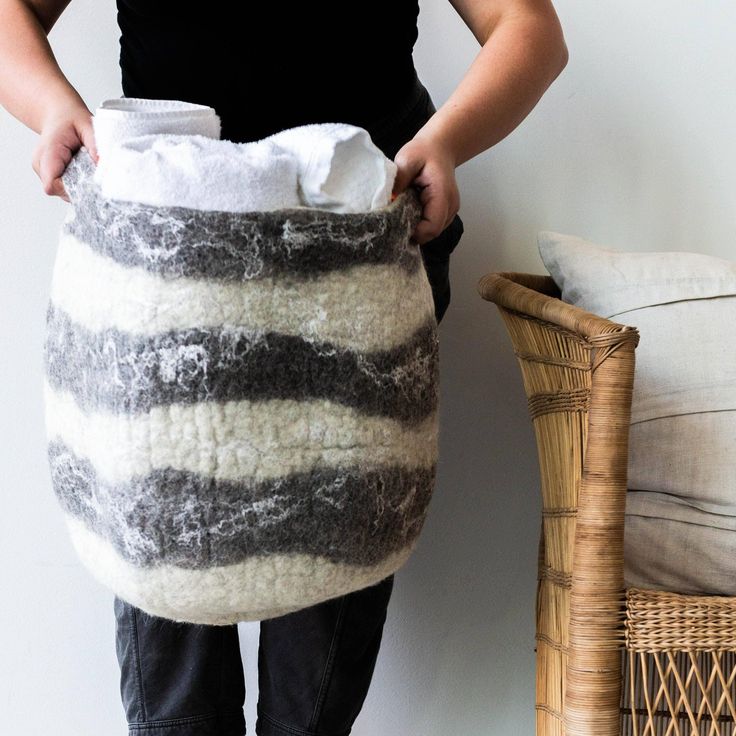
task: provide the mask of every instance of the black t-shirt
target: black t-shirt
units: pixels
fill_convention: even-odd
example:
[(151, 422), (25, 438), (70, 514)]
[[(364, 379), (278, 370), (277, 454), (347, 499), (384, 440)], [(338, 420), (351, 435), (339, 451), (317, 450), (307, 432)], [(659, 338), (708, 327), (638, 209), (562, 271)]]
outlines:
[(117, 0), (123, 95), (133, 97), (183, 100), (213, 106), (222, 119), (222, 138), (238, 142), (255, 140), (286, 128), (313, 122), (345, 122), (365, 127), (389, 113), (410, 91), (415, 75), (412, 53), (417, 36), (418, 0), (372, 0), (361, 4), (342, 0), (317, 0), (313, 2), (253, 2), (217, 0), (195, 4), (182, 0)]

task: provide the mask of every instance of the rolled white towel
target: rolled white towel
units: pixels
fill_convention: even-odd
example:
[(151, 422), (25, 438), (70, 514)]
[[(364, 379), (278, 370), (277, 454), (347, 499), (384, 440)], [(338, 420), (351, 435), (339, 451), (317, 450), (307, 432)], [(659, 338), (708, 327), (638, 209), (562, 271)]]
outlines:
[(163, 100), (127, 97), (105, 99), (95, 111), (93, 118), (93, 126), (98, 152), (102, 159), (113, 145), (133, 137), (157, 133), (199, 135), (209, 138), (219, 139), (221, 134), (221, 121), (215, 110), (209, 106), (176, 100)]
[(373, 143), (367, 130), (357, 126), (343, 123), (320, 123), (299, 126), (281, 131), (264, 139), (275, 143), (292, 153), (298, 162), (299, 191), (303, 205), (327, 209), (337, 212), (362, 212), (383, 207), (389, 204), (398, 167)]
[[(378, 209), (389, 204), (398, 167), (372, 142), (367, 129), (344, 123), (320, 123), (293, 127), (253, 143), (239, 144), (220, 140), (221, 122), (215, 110), (208, 106), (176, 100), (119, 97), (103, 101), (92, 118), (101, 167), (96, 177), (106, 197), (157, 204), (178, 204), (199, 209), (222, 209), (237, 211), (298, 206), (315, 207), (339, 212), (354, 213)], [(185, 138), (217, 139), (222, 145), (205, 147), (202, 141), (192, 141), (187, 149)], [(292, 191), (292, 167), (296, 170), (297, 185)], [(238, 187), (232, 192), (224, 181), (230, 181)], [(293, 167), (286, 163), (286, 157), (292, 157)], [(244, 166), (243, 171), (237, 173), (236, 166)], [(267, 161), (268, 154), (275, 158), (272, 162)]]
[(268, 140), (245, 143), (216, 140), (200, 135), (176, 135), (152, 134), (127, 139), (110, 147), (95, 168), (94, 177), (104, 197), (159, 206), (179, 206), (202, 210), (215, 210), (235, 212), (263, 211), (302, 206), (298, 194), (297, 165), (296, 158)]

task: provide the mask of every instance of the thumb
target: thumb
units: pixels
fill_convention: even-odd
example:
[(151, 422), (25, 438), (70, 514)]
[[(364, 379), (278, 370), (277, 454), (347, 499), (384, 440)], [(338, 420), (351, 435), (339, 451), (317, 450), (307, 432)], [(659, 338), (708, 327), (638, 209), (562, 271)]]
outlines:
[(87, 149), (95, 163), (97, 163), (99, 158), (94, 133), (91, 114), (77, 125), (77, 132), (82, 143)]
[(412, 157), (399, 151), (394, 160), (398, 168), (393, 187), (392, 195), (396, 196), (405, 190), (413, 181), (421, 171), (424, 165), (424, 160), (417, 157)]

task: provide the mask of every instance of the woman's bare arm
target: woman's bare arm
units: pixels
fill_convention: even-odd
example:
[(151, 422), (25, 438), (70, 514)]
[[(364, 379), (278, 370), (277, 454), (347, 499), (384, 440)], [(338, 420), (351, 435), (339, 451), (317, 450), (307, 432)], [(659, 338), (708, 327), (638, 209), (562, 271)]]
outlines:
[(82, 145), (86, 146), (96, 161), (97, 155), (93, 134), (91, 113), (80, 96), (61, 71), (48, 42), (48, 33), (71, 0), (0, 0), (0, 104), (12, 115), (41, 136), (33, 155), (33, 168), (41, 180), (46, 193), (67, 199), (60, 177), (75, 151)]
[(450, 0), (482, 46), (481, 50), (455, 90), (424, 128), (423, 134), (442, 140), (452, 152), (457, 166), (494, 145), (515, 129), (533, 108), (567, 63), (568, 53), (559, 21), (551, 2), (547, 0)]
[(395, 160), (400, 169), (394, 189), (397, 193), (413, 182), (422, 187), (424, 218), (415, 231), (415, 238), (420, 244), (436, 237), (452, 220), (459, 208), (459, 198), (454, 173), (456, 167), (503, 139), (526, 117), (567, 63), (568, 53), (560, 24), (551, 0), (449, 0), (482, 47), (466, 73), (449, 98), (406, 146), (399, 151)]

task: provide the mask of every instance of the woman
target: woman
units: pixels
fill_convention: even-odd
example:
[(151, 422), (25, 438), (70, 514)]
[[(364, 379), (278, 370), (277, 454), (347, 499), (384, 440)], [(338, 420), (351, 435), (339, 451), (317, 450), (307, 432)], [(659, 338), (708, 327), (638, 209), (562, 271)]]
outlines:
[[(416, 74), (411, 53), (417, 36), (418, 0), (373, 0), (362, 8), (337, 0), (309, 3), (236, 4), (215, 0), (202, 9), (177, 0), (118, 0), (123, 93), (130, 97), (178, 99), (212, 105), (222, 119), (222, 137), (238, 142), (259, 139), (279, 130), (311, 122), (341, 121), (365, 127), (379, 148), (398, 165), (395, 193), (411, 185), (421, 188), (423, 218), (415, 230), (433, 292), (438, 322), (442, 319), (450, 301), (449, 260), (463, 232), (455, 168), (502, 139), (523, 120), (567, 63), (567, 49), (551, 0), (449, 0), (483, 47), (457, 88), (438, 111)], [(342, 736), (349, 733), (366, 697), (375, 666), (394, 580), (392, 575), (375, 585), (280, 617), (263, 620), (260, 625), (258, 718), (255, 729), (260, 736)], [(243, 736), (245, 686), (236, 625), (212, 626), (177, 623), (150, 615), (115, 597), (116, 649), (121, 669), (120, 690), (131, 733), (145, 731), (148, 736)], [(83, 144), (97, 160), (90, 110), (59, 69), (46, 36), (70, 0), (0, 0), (0, 104), (40, 136), (32, 162), (47, 194), (67, 198), (60, 177), (74, 152)]]

